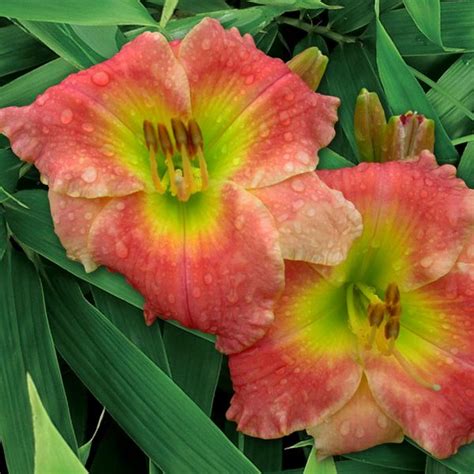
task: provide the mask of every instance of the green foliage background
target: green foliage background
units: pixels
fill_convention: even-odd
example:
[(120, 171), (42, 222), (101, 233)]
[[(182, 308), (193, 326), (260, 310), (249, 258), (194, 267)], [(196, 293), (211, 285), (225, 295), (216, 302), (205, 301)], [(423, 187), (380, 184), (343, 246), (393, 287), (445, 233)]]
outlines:
[[(120, 276), (102, 269), (87, 275), (79, 264), (68, 260), (53, 231), (45, 187), (40, 184), (36, 170), (18, 160), (9, 149), (7, 139), (0, 137), (0, 435), (3, 451), (0, 468), (13, 474), (85, 472), (78, 461), (91, 473), (241, 473), (264, 472), (374, 474), (474, 472), (474, 446), (467, 446), (449, 460), (436, 461), (407, 439), (402, 445), (386, 445), (318, 463), (310, 455), (311, 445), (302, 432), (281, 440), (263, 441), (239, 434), (224, 416), (232, 392), (225, 358), (214, 350), (212, 337), (161, 322), (147, 329), (141, 315), (142, 298)], [(256, 0), (251, 2), (232, 0), (68, 0), (0, 0), (0, 106), (29, 104), (37, 94), (75, 71), (109, 58), (126, 42), (146, 30), (160, 31), (170, 39), (180, 38), (205, 15), (217, 18), (227, 27), (234, 26), (254, 36), (258, 47), (267, 53), (285, 59), (313, 44), (329, 56), (329, 65), (319, 91), (342, 98), (336, 139), (321, 154), (320, 167), (331, 168), (354, 165), (359, 160), (352, 127), (355, 99), (362, 86), (379, 94), (388, 116), (415, 109), (436, 121), (436, 152), (439, 162), (457, 164), (459, 176), (474, 187), (474, 61), (474, 1), (386, 0), (330, 0), (326, 5), (314, 0)], [(35, 383), (27, 384), (26, 371)], [(283, 449), (299, 443), (293, 450)]]

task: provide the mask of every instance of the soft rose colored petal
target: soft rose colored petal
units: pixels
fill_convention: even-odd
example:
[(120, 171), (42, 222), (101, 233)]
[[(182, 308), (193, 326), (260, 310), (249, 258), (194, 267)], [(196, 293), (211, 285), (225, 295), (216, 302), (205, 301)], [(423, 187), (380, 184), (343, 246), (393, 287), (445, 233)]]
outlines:
[[(455, 453), (461, 444), (468, 443), (474, 439), (474, 240), (472, 237), (454, 268), (448, 275), (412, 293), (402, 295), (401, 331), (395, 346), (408, 368), (403, 367), (394, 357), (376, 357), (371, 353), (366, 354), (366, 367), (369, 384), (376, 399), (387, 414), (401, 425), (405, 433), (436, 457), (445, 458)], [(442, 388), (438, 391), (424, 387), (423, 384), (437, 384)]]
[(143, 294), (146, 301), (145, 310), (148, 324), (157, 316), (180, 321), (183, 325), (217, 335), (217, 348), (226, 353), (239, 351), (261, 338), (273, 320), (273, 305), (283, 286), (283, 262), (272, 217), (260, 201), (249, 193), (229, 182), (218, 188), (213, 186), (205, 192), (193, 195), (186, 204), (168, 196), (137, 194), (111, 201), (94, 222), (90, 237), (90, 248), (96, 261), (125, 275), (129, 282)]
[(185, 117), (189, 115), (190, 107), (189, 87), (185, 73), (165, 39), (159, 33), (144, 33), (126, 46), (114, 57), (98, 65), (70, 76), (58, 85), (50, 88), (31, 105), (24, 107), (11, 107), (0, 110), (0, 131), (9, 137), (14, 151), (22, 159), (34, 163), (54, 191), (77, 197), (98, 197), (124, 195), (146, 189), (152, 189), (147, 151), (143, 136), (143, 121), (164, 122), (168, 125), (171, 117)]
[(359, 213), (351, 202), (347, 201), (339, 191), (332, 190), (319, 179), (313, 171), (289, 179), (271, 186), (252, 191), (266, 206), (275, 218), (280, 235), (280, 242), (284, 259), (299, 260), (318, 264), (335, 265), (345, 259), (352, 243), (362, 232), (362, 221)]
[(86, 271), (90, 272), (96, 269), (97, 265), (92, 256), (88, 247), (88, 240), (91, 226), (96, 218), (110, 200), (107, 198), (88, 199), (84, 198), (74, 198), (49, 190), (48, 194), (55, 231), (67, 253), (68, 258), (80, 261), (84, 266)]
[(354, 395), (342, 409), (325, 419), (317, 425), (306, 430), (315, 438), (316, 453), (319, 459), (323, 459), (328, 456), (359, 451), (384, 443), (399, 443), (403, 441), (403, 433), (399, 425), (385, 415), (377, 404), (370, 391), (365, 377), (363, 377), (359, 387)]
[(343, 407), (352, 397), (360, 383), (362, 368), (355, 362), (356, 340), (348, 329), (345, 314), (345, 290), (329, 285), (308, 263), (287, 261), (286, 265), (286, 288), (275, 309), (275, 321), (265, 336), (252, 347), (229, 358), (229, 365), (235, 392), (226, 417), (238, 423), (238, 429), (244, 433), (262, 438), (276, 438), (317, 424), (325, 418)]
[[(433, 155), (425, 150), (416, 161), (362, 164), (352, 168), (318, 172), (319, 177), (330, 187), (342, 191), (345, 198), (352, 202), (362, 215), (364, 232), (358, 244), (361, 251), (370, 249), (370, 268), (351, 268), (351, 261), (331, 274), (337, 280), (347, 280), (349, 271), (357, 273), (355, 281), (365, 281), (383, 290), (393, 280), (404, 290), (414, 289), (443, 276), (452, 268), (474, 226), (474, 191), (468, 189), (463, 181), (455, 177), (455, 168), (448, 165), (438, 166)], [(355, 260), (361, 260), (353, 251)], [(330, 273), (331, 269), (321, 270)]]
[(328, 144), (334, 136), (334, 124), (337, 119), (336, 110), (339, 104), (339, 99), (315, 93), (279, 59), (270, 58), (255, 47), (253, 42), (241, 37), (236, 28), (226, 31), (216, 20), (205, 19), (186, 36), (179, 46), (179, 57), (189, 76), (194, 117), (199, 123), (203, 131), (205, 152), (211, 176), (227, 176), (246, 187), (257, 187), (266, 186), (303, 172), (313, 170), (317, 163), (317, 151)]

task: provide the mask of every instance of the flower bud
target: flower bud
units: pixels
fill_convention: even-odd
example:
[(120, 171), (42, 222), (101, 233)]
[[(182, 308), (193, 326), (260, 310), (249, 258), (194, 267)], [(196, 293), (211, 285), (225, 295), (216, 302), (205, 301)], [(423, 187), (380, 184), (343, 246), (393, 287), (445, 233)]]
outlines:
[(310, 47), (293, 57), (287, 64), (291, 71), (300, 76), (303, 81), (313, 90), (317, 89), (325, 71), (328, 62), (328, 58), (322, 54), (317, 47)]

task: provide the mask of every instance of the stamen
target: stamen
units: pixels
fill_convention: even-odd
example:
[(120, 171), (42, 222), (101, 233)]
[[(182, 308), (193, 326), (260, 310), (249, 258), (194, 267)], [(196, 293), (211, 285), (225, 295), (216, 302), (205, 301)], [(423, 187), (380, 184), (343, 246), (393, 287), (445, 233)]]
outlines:
[(385, 301), (387, 305), (395, 305), (400, 302), (400, 294), (398, 286), (396, 283), (390, 283), (387, 287), (385, 294)]
[(178, 150), (181, 154), (182, 158), (183, 171), (184, 177), (184, 186), (186, 194), (186, 201), (189, 197), (189, 196), (193, 191), (194, 180), (192, 172), (192, 168), (188, 154), (188, 136), (186, 127), (182, 121), (178, 119), (172, 119), (171, 123), (175, 140), (176, 145)]
[(164, 187), (159, 176), (157, 168), (156, 153), (158, 149), (158, 139), (157, 135), (153, 126), (150, 121), (145, 120), (143, 124), (143, 128), (145, 139), (146, 146), (149, 151), (149, 155), (150, 169), (153, 183), (155, 188), (158, 193), (162, 194), (166, 191)]
[(438, 384), (432, 384), (423, 379), (421, 375), (415, 372), (414, 368), (410, 365), (397, 349), (393, 348), (392, 353), (395, 358), (406, 372), (412, 378), (419, 384), (426, 388), (430, 389), (434, 391), (440, 391), (442, 387)]
[(367, 309), (367, 315), (369, 320), (369, 324), (371, 327), (368, 343), (368, 349), (371, 349), (375, 340), (376, 335), (378, 327), (380, 326), (383, 321), (385, 313), (385, 303), (370, 303)]
[(175, 171), (174, 164), (172, 159), (174, 152), (173, 146), (167, 128), (162, 124), (158, 124), (157, 129), (160, 146), (165, 157), (165, 161), (168, 169), (168, 173), (170, 182), (170, 188), (172, 195), (177, 195), (177, 189), (175, 179)]
[(207, 164), (204, 158), (203, 149), (203, 138), (202, 133), (199, 126), (195, 120), (190, 120), (188, 124), (188, 129), (190, 142), (192, 143), (193, 149), (197, 155), (199, 161), (200, 171), (202, 183), (202, 190), (207, 189), (208, 185), (208, 177)]

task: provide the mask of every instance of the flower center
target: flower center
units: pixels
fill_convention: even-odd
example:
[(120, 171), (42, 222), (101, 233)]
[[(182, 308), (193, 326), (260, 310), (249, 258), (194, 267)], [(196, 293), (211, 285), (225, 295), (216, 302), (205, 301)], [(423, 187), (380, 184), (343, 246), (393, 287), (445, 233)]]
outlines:
[(402, 314), (401, 297), (397, 283), (390, 283), (385, 290), (383, 299), (378, 295), (376, 289), (363, 283), (349, 283), (346, 292), (347, 308), (351, 330), (361, 341), (364, 349), (370, 351), (375, 349), (385, 356), (393, 356), (407, 373), (412, 378), (419, 384), (436, 391), (442, 389), (439, 385), (428, 382), (423, 377), (403, 356), (398, 350), (395, 345), (400, 333), (400, 322)]
[[(149, 163), (152, 180), (156, 191), (162, 195), (169, 189), (170, 193), (181, 201), (186, 202), (192, 194), (199, 191), (204, 191), (208, 186), (208, 177), (207, 166), (203, 152), (203, 138), (199, 126), (195, 120), (189, 120), (187, 126), (181, 119), (171, 119), (171, 126), (172, 134), (170, 134), (166, 125), (159, 123), (155, 126), (148, 120), (143, 121), (143, 128), (146, 147), (149, 152)], [(158, 171), (157, 155), (159, 151), (162, 153), (167, 170), (161, 178)], [(193, 166), (197, 159), (198, 167)]]

